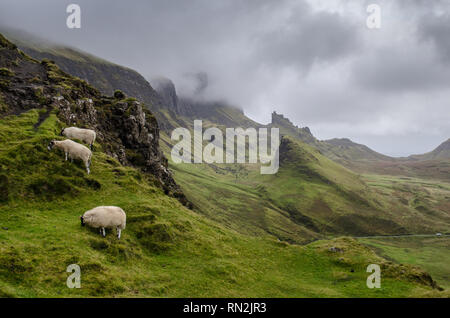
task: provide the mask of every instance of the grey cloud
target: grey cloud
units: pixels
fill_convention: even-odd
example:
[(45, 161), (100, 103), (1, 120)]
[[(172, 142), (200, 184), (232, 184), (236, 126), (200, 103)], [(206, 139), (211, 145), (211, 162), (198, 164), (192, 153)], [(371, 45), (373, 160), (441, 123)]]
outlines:
[[(246, 114), (258, 121), (267, 122), (273, 109), (286, 114), (299, 126), (309, 126), (319, 138), (348, 137), (367, 144), (382, 152), (390, 153), (397, 148), (402, 154), (424, 152), (450, 137), (448, 104), (450, 92), (446, 86), (450, 79), (450, 40), (449, 1), (377, 0), (382, 8), (382, 30), (370, 31), (365, 27), (366, 5), (374, 1), (260, 0), (172, 0), (133, 1), (105, 0), (76, 0), (82, 10), (82, 29), (70, 30), (65, 27), (66, 7), (71, 1), (51, 0), (1, 0), (0, 5), (0, 20), (2, 24), (32, 32), (49, 40), (73, 46), (116, 63), (135, 69), (149, 79), (160, 75), (173, 80), (180, 94), (194, 94), (213, 99), (224, 99), (243, 108)], [(193, 76), (202, 72), (208, 76)]]
[(379, 90), (396, 94), (408, 91), (435, 90), (445, 88), (450, 79), (450, 68), (437, 62), (429, 52), (419, 51), (413, 51), (406, 48), (396, 47), (394, 48), (381, 49), (375, 53), (371, 53), (355, 62), (352, 67), (354, 85), (359, 85), (370, 90)]
[(441, 15), (429, 14), (425, 16), (421, 19), (419, 24), (418, 31), (420, 38), (425, 41), (429, 41), (433, 43), (443, 61), (450, 62), (450, 36), (449, 38), (450, 30), (450, 14), (446, 13)]
[(260, 41), (258, 49), (263, 52), (263, 62), (276, 67), (283, 66), (294, 66), (299, 67), (302, 71), (309, 70), (312, 65), (317, 62), (332, 62), (337, 59), (342, 58), (346, 56), (355, 54), (360, 46), (358, 28), (349, 20), (336, 13), (320, 12), (312, 15), (310, 8), (305, 6), (300, 9), (296, 9), (285, 23), (280, 24), (276, 29), (262, 35), (259, 39)]

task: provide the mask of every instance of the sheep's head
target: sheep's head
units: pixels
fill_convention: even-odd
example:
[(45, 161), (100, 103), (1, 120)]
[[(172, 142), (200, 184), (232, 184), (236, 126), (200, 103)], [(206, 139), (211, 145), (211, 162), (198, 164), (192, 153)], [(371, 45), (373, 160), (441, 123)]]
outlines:
[(60, 133), (60, 136), (64, 136), (63, 135), (65, 128), (63, 128)]
[(49, 149), (47, 150), (52, 150), (55, 144), (54, 140), (52, 140), (49, 144), (47, 148)]
[(81, 226), (85, 226), (85, 224), (83, 216), (80, 216), (81, 224)]

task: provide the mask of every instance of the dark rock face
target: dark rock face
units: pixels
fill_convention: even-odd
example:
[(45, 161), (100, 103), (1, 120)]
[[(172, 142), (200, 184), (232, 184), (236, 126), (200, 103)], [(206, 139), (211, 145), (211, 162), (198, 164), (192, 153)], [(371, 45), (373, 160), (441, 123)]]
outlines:
[(103, 146), (106, 153), (117, 159), (124, 165), (131, 165), (139, 167), (145, 171), (156, 176), (166, 190), (182, 197), (180, 191), (174, 181), (168, 167), (168, 163), (159, 148), (159, 128), (156, 120), (150, 112), (142, 107), (139, 101), (132, 99), (119, 100), (103, 97), (100, 103), (96, 105), (92, 99), (79, 100), (73, 105), (64, 100), (58, 101), (58, 105), (61, 110), (60, 115), (66, 123), (86, 126), (95, 129), (98, 135), (98, 140)]
[(179, 198), (182, 203), (189, 204), (173, 179), (171, 173), (168, 169), (168, 163), (159, 148), (159, 129), (157, 121), (150, 111), (142, 107), (140, 102), (133, 98), (124, 98), (120, 94), (120, 99), (101, 95), (98, 91), (90, 86), (84, 81), (62, 72), (52, 61), (46, 60), (39, 62), (22, 53), (12, 44), (0, 35), (0, 69), (5, 70), (0, 75), (0, 82), (5, 83), (0, 89), (0, 117), (12, 114), (18, 114), (33, 108), (57, 109), (59, 118), (69, 126), (75, 126), (88, 128), (96, 130), (98, 142), (102, 145), (103, 151), (117, 159), (124, 165), (131, 165), (155, 176), (160, 183), (165, 192)]
[(171, 80), (164, 78), (159, 78), (152, 81), (156, 91), (158, 92), (162, 99), (164, 103), (165, 107), (177, 113), (180, 111), (178, 103), (179, 103), (178, 98), (176, 91), (175, 86)]
[(298, 126), (295, 126), (289, 119), (284, 117), (282, 114), (278, 114), (274, 111), (271, 115), (271, 121), (272, 125), (276, 126), (278, 125), (283, 126), (287, 126), (298, 129)]
[(163, 102), (164, 107), (176, 115), (181, 115), (189, 117), (195, 116), (196, 112), (195, 102), (187, 99), (178, 97), (174, 83), (170, 79), (164, 78), (159, 78), (152, 81), (156, 91), (160, 95)]

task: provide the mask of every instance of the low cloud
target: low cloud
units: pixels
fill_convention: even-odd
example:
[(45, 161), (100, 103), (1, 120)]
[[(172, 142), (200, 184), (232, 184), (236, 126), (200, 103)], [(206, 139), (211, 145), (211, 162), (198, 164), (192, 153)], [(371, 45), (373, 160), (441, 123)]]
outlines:
[(401, 1), (379, 0), (382, 21), (380, 30), (370, 30), (366, 27), (367, 5), (373, 1), (298, 0), (262, 1), (241, 0), (135, 1), (78, 0), (82, 10), (82, 29), (70, 31), (65, 25), (67, 3), (56, 0), (2, 0), (0, 4), (0, 21), (8, 26), (26, 30), (53, 41), (73, 46), (112, 61), (135, 69), (149, 79), (159, 76), (171, 78), (175, 83), (180, 94), (201, 96), (207, 99), (228, 100), (231, 104), (238, 105), (252, 118), (261, 122), (269, 122), (271, 110), (286, 114), (297, 125), (310, 127), (319, 138), (349, 137), (384, 153), (398, 155), (425, 152), (450, 137), (449, 91), (447, 84), (450, 79), (450, 22), (448, 1)]

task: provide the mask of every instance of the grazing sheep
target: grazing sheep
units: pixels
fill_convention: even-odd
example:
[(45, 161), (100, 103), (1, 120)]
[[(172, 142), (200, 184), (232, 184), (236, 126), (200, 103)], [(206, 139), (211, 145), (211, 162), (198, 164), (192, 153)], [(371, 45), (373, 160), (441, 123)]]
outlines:
[(86, 224), (94, 228), (100, 228), (100, 232), (105, 238), (105, 228), (116, 228), (118, 240), (121, 236), (121, 232), (126, 226), (126, 215), (124, 211), (120, 207), (112, 206), (100, 206), (93, 209), (87, 211), (80, 217), (82, 227)]
[(89, 129), (85, 129), (74, 127), (67, 127), (69, 128), (64, 128), (62, 129), (60, 134), (61, 136), (65, 136), (72, 139), (78, 139), (85, 143), (89, 145), (91, 150), (93, 149), (93, 143), (95, 142), (96, 136), (96, 132), (93, 130)]
[(52, 140), (48, 146), (48, 149), (51, 150), (55, 147), (60, 149), (64, 151), (65, 155), (65, 160), (67, 161), (69, 157), (73, 163), (73, 159), (81, 159), (84, 163), (86, 167), (88, 175), (90, 173), (90, 169), (92, 153), (88, 148), (80, 144), (68, 139), (62, 141)]

